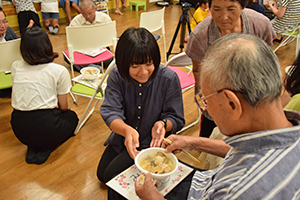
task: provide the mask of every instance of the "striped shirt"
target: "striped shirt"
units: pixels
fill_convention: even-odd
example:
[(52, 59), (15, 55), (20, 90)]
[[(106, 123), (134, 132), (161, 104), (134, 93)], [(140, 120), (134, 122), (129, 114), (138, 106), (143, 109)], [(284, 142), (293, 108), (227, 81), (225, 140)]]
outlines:
[(282, 18), (278, 19), (280, 18), (275, 17), (273, 21), (272, 19), (272, 24), (274, 28), (274, 30), (278, 33), (285, 33), (293, 30), (300, 22), (300, 0), (279, 0), (279, 7), (280, 5), (287, 8)]
[(232, 146), (231, 150), (229, 151), (220, 167), (213, 170), (205, 171), (197, 171), (193, 178), (189, 194), (188, 199), (241, 199), (245, 200), (250, 199), (300, 199), (300, 128), (299, 124), (300, 118), (299, 112), (285, 111), (287, 117), (295, 126), (287, 128), (257, 132), (233, 136), (225, 139), (226, 143)]

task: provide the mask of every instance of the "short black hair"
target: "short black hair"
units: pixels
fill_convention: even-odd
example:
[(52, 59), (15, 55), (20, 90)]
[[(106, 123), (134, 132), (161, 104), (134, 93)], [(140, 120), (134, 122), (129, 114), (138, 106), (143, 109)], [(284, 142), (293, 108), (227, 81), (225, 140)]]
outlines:
[(22, 58), (23, 56), (24, 61), (31, 65), (34, 65), (48, 63), (52, 62), (58, 55), (57, 53), (53, 52), (53, 48), (49, 38), (46, 32), (41, 28), (37, 26), (33, 26), (35, 27), (30, 27), (26, 29), (21, 38), (21, 43), (20, 47)]
[[(242, 8), (244, 9), (248, 3), (248, 0), (229, 0), (235, 2), (239, 2)], [(211, 5), (213, 0), (208, 0), (209, 4), (210, 9), (211, 7)]]
[(133, 27), (124, 31), (122, 35), (121, 35), (117, 44), (115, 55), (116, 64), (119, 72), (122, 78), (131, 86), (129, 71), (130, 66), (134, 64), (144, 64), (149, 62), (153, 62), (155, 68), (149, 80), (153, 80), (158, 70), (161, 60), (159, 48), (157, 43), (154, 37), (147, 29), (143, 28), (137, 28)]
[(296, 59), (289, 69), (289, 70), (285, 78), (284, 85), (285, 83), (285, 88), (292, 96), (296, 94), (300, 93), (300, 55), (299, 51)]
[(203, 4), (205, 4), (209, 2), (208, 0), (199, 0), (195, 7), (195, 9), (196, 9), (202, 5)]
[(0, 8), (0, 12), (4, 12), (3, 13), (6, 18), (6, 15), (3, 9), (2, 8), (1, 6)]

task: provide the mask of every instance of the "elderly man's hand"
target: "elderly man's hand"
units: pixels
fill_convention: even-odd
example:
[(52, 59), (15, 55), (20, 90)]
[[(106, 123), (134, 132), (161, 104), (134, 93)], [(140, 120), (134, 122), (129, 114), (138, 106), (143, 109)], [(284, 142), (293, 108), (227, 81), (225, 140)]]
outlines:
[(143, 200), (164, 200), (164, 198), (163, 194), (159, 192), (152, 180), (151, 175), (151, 173), (147, 173), (144, 179), (144, 183), (143, 181), (140, 181), (143, 175), (140, 175), (137, 179), (135, 183), (135, 191), (139, 198)]

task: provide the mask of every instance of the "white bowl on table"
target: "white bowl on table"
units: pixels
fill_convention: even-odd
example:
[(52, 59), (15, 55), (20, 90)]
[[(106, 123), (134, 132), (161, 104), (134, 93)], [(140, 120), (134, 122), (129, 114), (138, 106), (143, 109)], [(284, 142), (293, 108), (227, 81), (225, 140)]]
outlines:
[(94, 80), (99, 76), (100, 72), (99, 68), (95, 67), (85, 67), (80, 70), (80, 71), (82, 75), (83, 79), (88, 80)]
[(151, 172), (152, 177), (157, 180), (167, 179), (165, 178), (167, 178), (177, 170), (178, 166), (178, 160), (176, 156), (172, 153), (165, 153), (163, 148), (154, 147), (152, 148), (148, 148), (143, 150), (136, 156), (135, 160), (135, 164), (140, 171), (145, 174), (146, 174), (149, 172), (147, 171), (141, 167), (139, 163), (140, 163), (141, 159), (151, 154), (157, 154), (155, 153), (159, 152), (163, 153), (167, 158), (169, 158), (174, 165), (175, 166), (173, 170), (171, 172), (160, 174), (153, 173)]

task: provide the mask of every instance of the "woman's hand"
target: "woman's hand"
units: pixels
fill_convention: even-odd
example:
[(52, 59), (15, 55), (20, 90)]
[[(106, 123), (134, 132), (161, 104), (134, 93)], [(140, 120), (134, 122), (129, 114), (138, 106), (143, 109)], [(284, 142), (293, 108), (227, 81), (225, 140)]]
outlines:
[(143, 200), (164, 200), (164, 198), (163, 194), (159, 192), (155, 185), (152, 181), (151, 177), (151, 173), (148, 173), (145, 175), (144, 182), (143, 184), (140, 180), (143, 175), (140, 175), (137, 179), (135, 183), (135, 191), (138, 196)]
[(136, 156), (139, 152), (137, 149), (139, 146), (139, 134), (136, 130), (131, 127), (128, 126), (129, 128), (125, 135), (125, 140), (124, 144), (126, 147), (127, 151), (132, 159), (134, 160)]
[(163, 139), (165, 135), (166, 131), (164, 127), (164, 122), (160, 120), (160, 121), (155, 122), (154, 126), (152, 128), (152, 139), (150, 145), (150, 147), (160, 147)]

